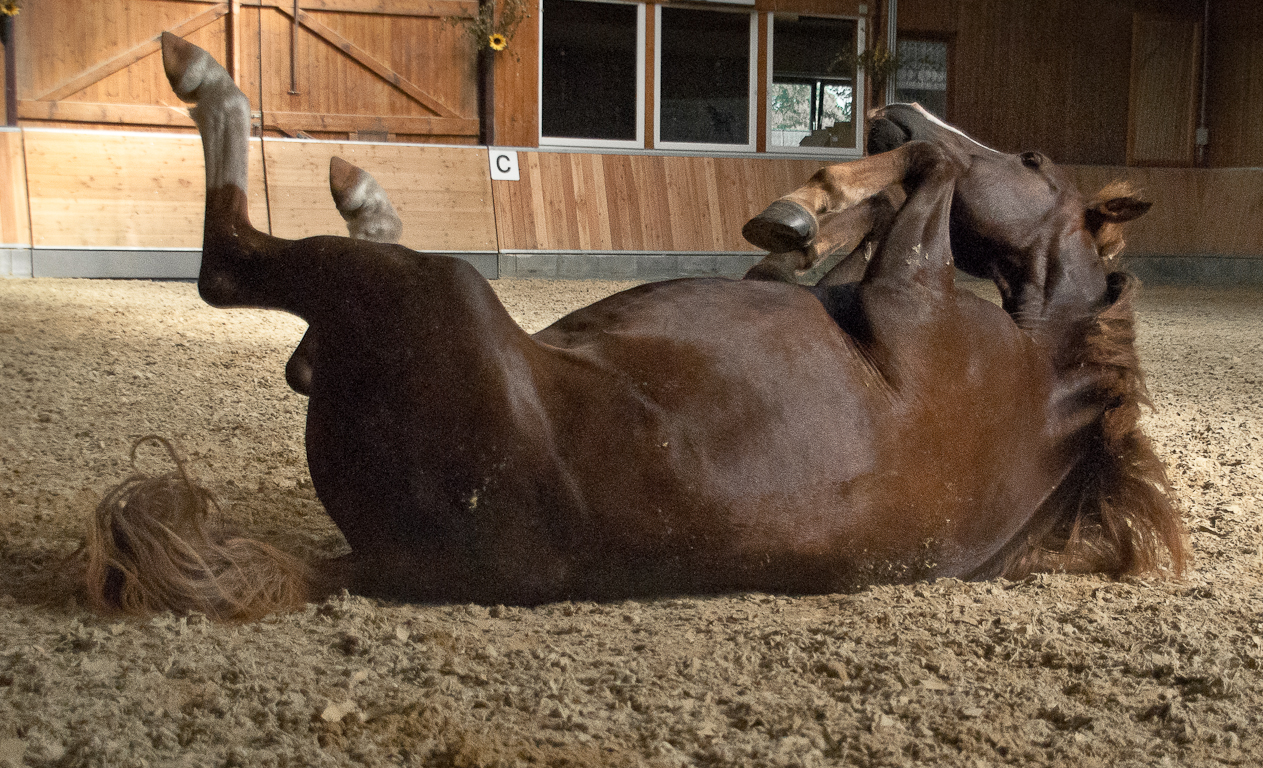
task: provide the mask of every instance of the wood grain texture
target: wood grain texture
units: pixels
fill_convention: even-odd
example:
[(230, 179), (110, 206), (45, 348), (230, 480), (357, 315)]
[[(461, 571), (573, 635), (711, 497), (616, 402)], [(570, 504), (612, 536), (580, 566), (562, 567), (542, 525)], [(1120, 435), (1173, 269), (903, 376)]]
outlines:
[(0, 245), (31, 245), (30, 219), (22, 132), (17, 130), (0, 131)]
[[(301, 15), (309, 20), (308, 27), (299, 27), (296, 65), (297, 93), (290, 93), (290, 41), (293, 30), (292, 18), (272, 8), (259, 9), (259, 99), (262, 112), (332, 116), (429, 117), (460, 121), (436, 126), (443, 135), (477, 136), (473, 56), (461, 31), (444, 23), (440, 18), (320, 12)], [(327, 138), (346, 138), (350, 132), (333, 131)], [(312, 29), (323, 31), (324, 37), (313, 33)]]
[(1200, 22), (1178, 16), (1136, 13), (1133, 20), (1133, 27), (1127, 155), (1128, 165), (1173, 166), (1193, 166), (1195, 157), (1194, 142), (1200, 90), (1202, 26)]
[(166, 80), (156, 40), (162, 31), (172, 29), (184, 31), (188, 40), (212, 52), (219, 60), (225, 58), (226, 24), (222, 18), (227, 8), (222, 2), (207, 2), (163, 0), (107, 1), (104, 8), (101, 0), (49, 0), (24, 6), (20, 22), (15, 25), (16, 42), (23, 62), (18, 69), (18, 93), (20, 100), (72, 103), (181, 106)]
[[(140, 247), (201, 247), (205, 176), (201, 141), (195, 136), (153, 134), (75, 133), (26, 129), (24, 137), (32, 242), (36, 246)], [(251, 188), (250, 215), (257, 228), (267, 231), (267, 212), (262, 183), (262, 153), (256, 140), (250, 147)]]
[(1089, 194), (1118, 179), (1130, 181), (1153, 206), (1150, 212), (1126, 226), (1127, 253), (1162, 255), (1207, 255), (1257, 258), (1263, 255), (1263, 168), (1214, 169), (1138, 168), (1087, 166), (1068, 166), (1079, 188)]
[(693, 251), (756, 251), (740, 235), (741, 226), (770, 202), (805, 182), (824, 161), (762, 158), (688, 157), (566, 153), (520, 152), (521, 181), (495, 181), (496, 221), (502, 250), (591, 250), (684, 252)]
[(404, 223), (402, 243), (416, 250), (459, 251), (497, 250), (487, 152), (484, 148), (430, 147), (382, 144), (285, 141), (269, 140), (264, 142), (273, 234), (288, 238), (333, 234), (346, 235), (346, 226), (333, 205), (328, 182), (329, 158), (336, 155), (370, 172), (384, 188)]
[(1263, 71), (1263, 4), (1255, 0), (1215, 0), (1211, 6), (1212, 14), (1210, 24), (1212, 39), (1208, 52), (1212, 77), (1208, 92), (1210, 137), (1209, 154), (1211, 165), (1221, 167), (1244, 166), (1263, 166)]
[(495, 113), (495, 133), (496, 143), (503, 146), (524, 147), (538, 147), (539, 127), (539, 0), (530, 0), (527, 12), (531, 15), (520, 23), (506, 50), (494, 55), (496, 104)]

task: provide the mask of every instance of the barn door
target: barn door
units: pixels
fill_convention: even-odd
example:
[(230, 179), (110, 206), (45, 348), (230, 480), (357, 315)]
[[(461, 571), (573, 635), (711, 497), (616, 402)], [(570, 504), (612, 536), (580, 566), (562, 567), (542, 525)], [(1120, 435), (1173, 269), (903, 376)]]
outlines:
[(233, 2), (154, 0), (103, 3), (99, 0), (49, 0), (25, 4), (14, 26), (19, 57), (18, 84), (18, 118), (73, 125), (86, 123), (137, 126), (193, 126), (182, 105), (172, 92), (162, 71), (159, 42), (162, 31), (170, 31), (212, 52), (223, 60), (227, 45), (230, 14), (237, 10)]
[(258, 32), (259, 88), (264, 129), (291, 136), (456, 143), (475, 143), (478, 135), (474, 53), (461, 30), (444, 21), (445, 17), (469, 17), (477, 11), (477, 0), (252, 0), (258, 4)]
[(1136, 13), (1133, 18), (1133, 33), (1127, 151), (1128, 166), (1193, 166), (1195, 157), (1195, 140), (1200, 81), (1202, 31), (1200, 22), (1187, 18), (1158, 14)]
[(160, 58), (160, 34), (167, 30), (204, 48), (224, 63), (247, 95), (267, 134), (326, 138), (362, 138), (451, 143), (476, 143), (478, 132), (474, 54), (461, 30), (444, 21), (445, 17), (471, 17), (477, 10), (477, 0), (113, 0), (45, 0), (25, 5), (16, 27), (18, 49), (24, 65), (18, 72), (19, 118), (60, 125), (193, 126), (165, 79)]

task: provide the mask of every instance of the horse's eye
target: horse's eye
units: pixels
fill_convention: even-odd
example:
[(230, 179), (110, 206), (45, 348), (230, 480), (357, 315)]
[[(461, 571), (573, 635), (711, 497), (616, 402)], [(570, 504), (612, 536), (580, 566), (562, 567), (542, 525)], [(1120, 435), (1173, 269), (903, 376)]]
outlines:
[(1045, 161), (1045, 157), (1040, 152), (1025, 152), (1020, 155), (1021, 162), (1028, 168), (1039, 169)]

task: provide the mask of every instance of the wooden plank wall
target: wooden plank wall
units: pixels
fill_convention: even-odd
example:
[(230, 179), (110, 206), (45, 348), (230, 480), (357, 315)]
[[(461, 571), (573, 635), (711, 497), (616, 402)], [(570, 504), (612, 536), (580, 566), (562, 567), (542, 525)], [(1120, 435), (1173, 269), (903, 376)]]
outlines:
[(26, 171), (22, 131), (10, 129), (0, 131), (0, 247), (11, 246), (28, 246), (32, 243), (31, 235), (29, 203), (26, 186)]
[(497, 249), (487, 151), (478, 147), (431, 147), (384, 144), (281, 141), (264, 141), (273, 235), (295, 238), (326, 234), (346, 234), (345, 224), (331, 202), (328, 178), (329, 158), (336, 155), (370, 172), (386, 190), (404, 224), (402, 244), (418, 250), (460, 251), (493, 251)]
[(45, 0), (25, 6), (17, 24), (19, 117), (63, 128), (89, 123), (161, 130), (192, 126), (162, 72), (159, 35), (168, 30), (208, 50), (233, 73), (269, 135), (353, 138), (362, 130), (400, 141), (473, 144), (478, 132), (473, 51), (460, 30), (445, 22), (443, 17), (468, 17), (476, 11), (477, 0), (303, 0), (296, 20), (293, 3), (285, 0)]
[[(197, 248), (201, 245), (205, 175), (201, 141), (195, 136), (148, 133), (77, 132), (53, 130), (25, 129), (25, 159), (33, 246), (40, 247)], [(262, 154), (258, 140), (251, 142), (251, 177), (258, 182), (250, 190), (250, 216), (259, 228), (266, 230), (267, 214), (265, 196), (262, 186)]]
[[(257, 140), (251, 143), (250, 216), (259, 229), (287, 237), (345, 233), (327, 189), (327, 158), (336, 153), (372, 171), (391, 195), (405, 221), (404, 244), (421, 251), (609, 251), (722, 252), (754, 251), (739, 235), (742, 224), (772, 200), (804, 182), (821, 161), (746, 157), (737, 158), (520, 152), (521, 180), (490, 182), (485, 148)], [(198, 248), (201, 241), (204, 171), (200, 144), (195, 136), (147, 133), (77, 132), (29, 129), (0, 132), (0, 235), (6, 243), (69, 248)], [(1089, 193), (1118, 178), (1129, 180), (1156, 204), (1153, 211), (1130, 226), (1129, 253), (1263, 258), (1263, 169), (1200, 169), (1067, 166), (1079, 187)], [(265, 157), (268, 188), (263, 185)]]
[(741, 226), (770, 202), (805, 182), (824, 162), (813, 160), (519, 152), (520, 181), (494, 181), (496, 220), (501, 250), (689, 251), (755, 251), (740, 235)]
[(157, 37), (164, 29), (177, 29), (194, 43), (221, 56), (225, 48), (225, 27), (220, 10), (226, 9), (226, 3), (162, 0), (110, 4), (106, 11), (98, 0), (57, 0), (51, 3), (30, 3), (24, 7), (15, 26), (16, 43), (22, 54), (18, 71), (18, 110), (20, 118), (62, 124), (86, 121), (101, 124), (171, 126), (193, 126), (163, 75)]
[(1263, 6), (1259, 0), (1213, 0), (1210, 28), (1212, 37), (1208, 52), (1212, 74), (1208, 97), (1210, 138), (1209, 155), (1211, 165), (1217, 167), (1258, 167), (1263, 165), (1263, 82)]
[(1195, 131), (1197, 126), (1201, 68), (1202, 24), (1192, 19), (1173, 15), (1136, 13), (1133, 18), (1133, 28), (1127, 149), (1127, 165), (1193, 166), (1195, 161)]
[(1263, 168), (1192, 169), (1068, 166), (1072, 176), (1081, 190), (1088, 194), (1115, 180), (1129, 181), (1154, 205), (1149, 213), (1128, 225), (1126, 231), (1127, 253), (1149, 255), (1263, 257)]

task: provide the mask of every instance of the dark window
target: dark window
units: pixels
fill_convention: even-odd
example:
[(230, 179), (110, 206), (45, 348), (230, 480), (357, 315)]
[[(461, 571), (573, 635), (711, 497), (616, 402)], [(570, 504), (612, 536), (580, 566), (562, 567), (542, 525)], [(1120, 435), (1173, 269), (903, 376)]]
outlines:
[(750, 145), (751, 14), (659, 7), (660, 18), (658, 100), (659, 140), (663, 142)]
[(542, 91), (541, 134), (546, 137), (631, 141), (637, 139), (638, 23), (638, 5), (566, 0), (542, 0)]

